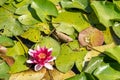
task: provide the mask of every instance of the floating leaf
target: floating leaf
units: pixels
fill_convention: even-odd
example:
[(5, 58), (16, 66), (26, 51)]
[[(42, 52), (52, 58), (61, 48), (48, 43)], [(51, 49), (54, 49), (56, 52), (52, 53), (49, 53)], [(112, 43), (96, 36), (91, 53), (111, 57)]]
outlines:
[(7, 47), (14, 46), (14, 41), (11, 39), (5, 36), (0, 36), (0, 45)]
[[(15, 73), (27, 70), (28, 69), (30, 69), (26, 66), (25, 62), (26, 63), (27, 58), (21, 55), (17, 56), (15, 56), (15, 62), (10, 68), (10, 73)], [(18, 67), (18, 65), (19, 65), (19, 66)]]
[[(44, 79), (47, 80), (51, 80), (49, 79), (56, 80), (64, 80), (75, 75), (76, 74), (72, 71), (68, 71), (67, 73), (63, 73), (55, 69), (53, 70), (51, 70), (47, 71), (43, 79), (44, 80)], [(50, 72), (50, 76), (49, 74)]]
[(69, 42), (73, 41), (73, 39), (67, 35), (61, 32), (57, 31), (56, 30), (56, 34), (59, 39), (64, 42)]
[(39, 42), (41, 37), (41, 35), (39, 34), (41, 34), (39, 29), (31, 28), (30, 28), (20, 36), (22, 37), (29, 40), (33, 42)]
[(120, 20), (120, 10), (115, 6), (116, 5), (111, 2), (105, 1), (92, 1), (91, 6), (95, 12), (95, 13), (97, 16), (100, 22), (101, 23), (106, 27), (112, 26), (114, 24), (113, 21), (116, 20)]
[(73, 35), (73, 34), (75, 31), (72, 25), (64, 23), (60, 23), (60, 25), (59, 23), (57, 27), (56, 25), (56, 30), (60, 32), (62, 32), (68, 35)]
[(84, 51), (80, 51), (80, 49), (78, 47), (73, 49), (73, 50), (70, 48), (74, 48), (70, 45), (75, 43), (77, 42), (75, 42), (71, 43), (71, 44), (67, 46), (66, 44), (61, 45), (61, 51), (58, 57), (55, 62), (56, 64), (57, 69), (58, 69), (63, 72), (67, 72), (68, 71), (73, 67), (74, 63), (76, 63), (76, 65), (79, 71), (83, 70), (82, 69), (82, 64), (84, 59), (83, 59), (86, 53), (86, 51), (82, 50)]
[(114, 59), (120, 63), (120, 57), (119, 53), (120, 49), (120, 46), (116, 46), (116, 47), (105, 50), (105, 52), (104, 53)]
[(87, 52), (86, 49), (83, 48), (82, 50), (79, 46), (79, 42), (76, 40), (72, 42), (71, 42), (68, 44), (69, 46), (74, 52), (76, 56), (75, 64), (78, 70), (81, 72), (83, 68), (84, 64), (83, 65), (84, 59), (84, 58)]
[(25, 55), (25, 54), (28, 50), (28, 49), (25, 45), (20, 43), (21, 42), (15, 42), (15, 45), (13, 47), (9, 48), (8, 49), (7, 53), (5, 53), (9, 56), (12, 56), (14, 58), (18, 55)]
[(113, 0), (113, 4), (114, 2), (119, 8), (120, 6), (120, 1), (118, 0)]
[(19, 8), (17, 8), (15, 13), (20, 15), (22, 16), (18, 17), (18, 19), (22, 24), (27, 25), (32, 25), (37, 23), (40, 22), (31, 15), (35, 15), (35, 13), (32, 14), (30, 13), (34, 11), (28, 6), (30, 5), (26, 5)]
[(106, 44), (112, 44), (110, 43), (114, 42), (110, 29), (111, 28), (106, 28), (105, 32), (104, 30), (103, 32), (104, 36), (104, 40)]
[[(9, 11), (9, 5), (5, 7), (8, 8), (8, 10), (1, 7), (0, 8), (0, 29), (3, 29), (3, 33), (0, 34), (10, 36), (16, 35), (20, 35), (23, 31), (23, 29), (19, 22), (13, 17), (15, 16), (14, 13), (11, 12), (11, 10)], [(13, 8), (12, 8), (13, 10), (15, 9)]]
[[(120, 74), (120, 71), (118, 71), (113, 68), (108, 64), (103, 63), (95, 70), (94, 75), (100, 80), (119, 80), (120, 79), (120, 75), (119, 77)], [(116, 64), (116, 66), (117, 66), (117, 65)]]
[(27, 70), (22, 72), (16, 73), (11, 75), (9, 80), (43, 80), (41, 79), (45, 76), (46, 70), (47, 69), (43, 68), (41, 70), (36, 72), (32, 70)]
[[(57, 23), (62, 24), (62, 26), (66, 26), (66, 25), (70, 27), (73, 27), (79, 32), (86, 28), (90, 26), (90, 24), (84, 19), (82, 14), (80, 13), (75, 12), (77, 13), (74, 12), (69, 12), (65, 11), (60, 13), (59, 14), (57, 18), (53, 18), (53, 23)], [(59, 27), (58, 25), (57, 27)], [(71, 18), (71, 16), (72, 16), (72, 17)], [(63, 24), (63, 23), (64, 23), (65, 24)]]
[(100, 66), (100, 65), (103, 61), (103, 58), (105, 57), (101, 57), (97, 56), (98, 57), (93, 57), (88, 64), (86, 68), (86, 65), (85, 68), (84, 72), (92, 74), (94, 71), (95, 69), (96, 71), (96, 68)]
[(78, 73), (77, 75), (67, 79), (65, 80), (96, 80), (93, 76), (84, 72), (83, 72), (79, 75)]
[(71, 8), (75, 9), (73, 8), (81, 9), (87, 12), (90, 12), (91, 10), (89, 4), (89, 0), (76, 0), (72, 1), (68, 0), (62, 0), (61, 2), (61, 6), (64, 8)]
[(36, 45), (40, 45), (42, 47), (52, 48), (53, 50), (52, 55), (57, 57), (59, 55), (60, 51), (60, 44), (54, 39), (50, 37), (42, 37), (44, 38), (40, 41), (41, 42)]
[(8, 0), (0, 0), (0, 6), (1, 6)]
[(50, 28), (50, 26), (46, 23), (37, 23), (39, 24), (35, 24), (34, 27), (36, 27), (40, 29), (40, 31), (45, 33), (46, 34), (50, 34), (51, 33)]
[(14, 59), (12, 57), (4, 55), (0, 55), (1, 58), (10, 66), (12, 66), (14, 63)]
[(89, 50), (84, 59), (86, 61), (90, 61), (92, 57), (95, 57), (99, 55), (103, 52), (108, 49), (114, 48), (116, 45), (115, 43), (110, 43), (112, 44), (105, 45), (94, 47), (93, 48), (90, 52)]
[(85, 46), (89, 46), (87, 45), (94, 46), (98, 46), (102, 45), (104, 41), (104, 37), (102, 32), (99, 30), (95, 28), (91, 27), (87, 28), (79, 33), (78, 39), (80, 43), (80, 45)]
[(60, 71), (65, 73), (66, 72), (70, 70), (71, 70), (72, 66), (73, 68), (74, 62), (76, 57), (70, 48), (64, 44), (61, 46), (61, 51), (59, 56), (57, 58), (55, 62), (56, 64), (57, 69), (60, 70)]
[(120, 28), (120, 24), (118, 23), (116, 23), (112, 28), (116, 35), (120, 38), (120, 30), (119, 32)]
[(46, 20), (50, 20), (49, 16), (54, 16), (55, 18), (58, 14), (57, 10), (54, 4), (48, 0), (33, 0), (32, 4), (31, 5), (32, 8), (35, 9), (36, 12), (40, 19), (44, 22), (46, 22)]
[(8, 65), (7, 66), (6, 62), (1, 59), (0, 60), (0, 79), (8, 80), (10, 75), (9, 73), (8, 75), (8, 73), (10, 69)]
[(17, 8), (19, 8), (23, 6), (27, 5), (31, 3), (31, 0), (17, 0), (18, 2), (13, 1), (12, 4), (13, 5)]

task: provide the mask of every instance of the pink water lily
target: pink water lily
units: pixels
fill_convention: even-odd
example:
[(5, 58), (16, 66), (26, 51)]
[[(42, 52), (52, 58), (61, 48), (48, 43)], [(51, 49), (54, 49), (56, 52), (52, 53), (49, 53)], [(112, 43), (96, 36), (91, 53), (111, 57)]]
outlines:
[(42, 47), (37, 46), (37, 49), (33, 50), (31, 49), (30, 48), (28, 52), (30, 56), (29, 60), (27, 60), (27, 63), (36, 65), (34, 66), (34, 70), (37, 71), (41, 69), (42, 67), (46, 67), (48, 69), (53, 70), (53, 68), (51, 64), (49, 63), (56, 59), (56, 57), (54, 57), (51, 55), (52, 51), (52, 48), (49, 49), (45, 47), (41, 48)]

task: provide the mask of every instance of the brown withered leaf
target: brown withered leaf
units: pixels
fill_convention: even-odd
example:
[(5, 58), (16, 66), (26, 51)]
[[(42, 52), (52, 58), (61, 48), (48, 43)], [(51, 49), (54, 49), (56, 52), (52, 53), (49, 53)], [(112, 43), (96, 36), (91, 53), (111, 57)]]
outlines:
[(92, 27), (89, 27), (79, 33), (78, 39), (80, 44), (80, 45), (84, 46), (88, 46), (89, 45), (93, 47), (102, 45), (104, 41), (104, 36), (102, 32), (103, 31), (101, 31), (96, 28)]
[(41, 70), (36, 72), (32, 70), (22, 71), (24, 72), (16, 73), (11, 75), (9, 80), (41, 80), (44, 76), (46, 72), (46, 70), (47, 69), (43, 68)]
[(93, 47), (93, 49), (87, 53), (84, 59), (85, 63), (86, 61), (90, 61), (91, 58), (99, 55), (99, 53), (100, 55), (102, 51), (103, 53), (106, 49), (115, 47), (116, 46), (115, 43), (111, 43), (111, 44), (101, 46)]
[(67, 73), (63, 73), (55, 69), (53, 70), (51, 70), (47, 71), (47, 72), (42, 80), (64, 80), (75, 75), (76, 74), (72, 71), (68, 71)]
[(15, 61), (12, 57), (4, 55), (5, 54), (1, 54), (0, 56), (5, 62), (6, 60), (6, 63), (10, 66), (12, 66), (12, 63), (13, 65)]

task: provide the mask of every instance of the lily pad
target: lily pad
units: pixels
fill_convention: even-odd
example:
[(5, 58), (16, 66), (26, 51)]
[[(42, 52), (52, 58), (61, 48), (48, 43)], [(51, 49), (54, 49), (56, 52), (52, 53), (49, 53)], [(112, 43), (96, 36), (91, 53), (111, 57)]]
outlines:
[[(26, 63), (27, 58), (22, 55), (17, 56), (15, 58), (15, 62), (10, 68), (10, 73), (15, 73), (27, 70), (30, 69), (26, 66), (25, 62)], [(18, 65), (19, 65), (19, 66), (18, 67)]]
[(98, 46), (102, 45), (104, 41), (104, 37), (102, 32), (99, 30), (95, 28), (91, 27), (88, 28), (79, 33), (78, 39), (80, 43), (80, 45), (85, 46), (90, 46), (88, 45), (93, 46)]
[(0, 45), (7, 47), (15, 46), (13, 45), (15, 44), (13, 40), (5, 36), (0, 36)]
[(50, 20), (49, 16), (54, 16), (55, 18), (58, 14), (58, 12), (55, 6), (51, 1), (47, 0), (33, 0), (32, 4), (31, 5), (31, 6), (36, 12), (40, 19), (44, 22), (46, 22), (46, 20)]
[(0, 79), (9, 80), (10, 74), (8, 74), (8, 73), (10, 69), (10, 68), (4, 60), (0, 59)]
[(8, 48), (8, 50), (6, 54), (6, 55), (11, 56), (14, 58), (18, 55), (25, 55), (27, 53), (28, 49), (25, 45), (19, 42), (15, 42), (15, 45), (12, 47)]
[(42, 47), (52, 48), (53, 50), (52, 55), (57, 57), (59, 55), (60, 51), (60, 45), (56, 40), (51, 37), (42, 37), (44, 38), (40, 41), (41, 42), (35, 45), (40, 45)]
[(13, 36), (19, 35), (23, 32), (23, 28), (20, 24), (15, 18), (14, 11), (15, 10), (13, 6), (11, 5), (5, 5), (6, 9), (5, 9), (2, 7), (0, 7), (0, 29), (3, 29), (3, 32), (0, 34), (8, 36), (12, 36), (15, 35)]
[(116, 6), (116, 5), (111, 2), (107, 1), (92, 1), (91, 6), (95, 12), (95, 13), (97, 16), (101, 24), (102, 23), (105, 27), (109, 27), (113, 25), (115, 20), (120, 20), (120, 11)]
[[(95, 70), (94, 75), (100, 80), (119, 80), (120, 79), (119, 74), (120, 76), (120, 71), (118, 71), (113, 68), (108, 64), (103, 63)], [(116, 64), (116, 66), (117, 66), (117, 65)]]
[(76, 9), (74, 8), (80, 9), (86, 12), (90, 12), (91, 11), (89, 3), (89, 0), (72, 0), (74, 1), (70, 0), (62, 0), (61, 2), (61, 6), (64, 8), (70, 9), (71, 8)]
[(30, 13), (33, 12), (33, 8), (32, 10), (29, 6), (30, 5), (27, 5), (17, 8), (15, 13), (21, 16), (18, 17), (18, 19), (22, 24), (27, 25), (31, 25), (35, 24), (39, 22), (39, 17), (38, 20), (33, 17), (34, 14), (35, 16), (35, 13)]
[[(53, 23), (59, 23), (61, 25), (62, 23), (62, 26), (66, 26), (67, 25), (67, 26), (75, 28), (75, 30), (77, 30), (79, 32), (88, 27), (89, 26), (91, 25), (86, 21), (88, 20), (85, 20), (82, 14), (77, 12), (75, 12), (77, 13), (73, 12), (64, 11), (60, 13), (59, 14), (57, 18), (53, 18)], [(58, 24), (57, 27), (59, 27)], [(66, 28), (68, 27), (64, 27)], [(71, 16), (72, 16), (72, 17), (71, 18)], [(63, 23), (64, 23), (64, 24), (63, 25)]]
[(66, 72), (70, 70), (70, 68), (71, 70), (74, 64), (75, 64), (80, 72), (81, 70), (82, 72), (82, 67), (83, 69), (82, 65), (84, 58), (85, 55), (87, 51), (85, 50), (81, 51), (79, 47), (75, 44), (75, 47), (71, 47), (73, 46), (70, 45), (76, 43), (77, 42), (70, 42), (72, 43), (69, 45), (67, 46), (66, 44), (62, 44), (61, 47), (61, 51), (55, 62), (56, 64), (57, 69), (60, 70), (60, 71), (65, 73)]
[(108, 49), (104, 52), (105, 54), (109, 56), (115, 60), (120, 63), (120, 57), (119, 53), (120, 49), (120, 46), (116, 46), (116, 47)]
[(35, 28), (30, 28), (20, 36), (22, 37), (29, 40), (33, 42), (39, 42), (41, 37), (40, 34), (41, 36), (40, 30)]

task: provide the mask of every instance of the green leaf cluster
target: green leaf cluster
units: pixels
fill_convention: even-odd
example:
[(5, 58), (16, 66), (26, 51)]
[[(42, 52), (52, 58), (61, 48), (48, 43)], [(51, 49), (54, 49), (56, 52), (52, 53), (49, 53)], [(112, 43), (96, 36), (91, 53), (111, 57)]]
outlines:
[[(67, 79), (68, 80), (118, 80), (120, 79), (119, 74), (120, 76), (120, 57), (119, 53), (120, 49), (119, 43), (120, 45), (120, 31), (119, 33), (120, 27), (120, 1), (118, 0), (111, 0), (113, 1), (107, 0), (0, 0), (0, 46), (3, 46), (7, 48), (7, 53), (5, 54), (0, 53), (0, 55), (4, 55), (12, 57), (15, 61), (13, 65), (12, 66), (8, 66), (8, 65), (5, 61), (0, 58), (0, 79), (3, 79), (8, 80), (11, 73), (15, 73), (27, 70), (30, 68), (28, 67), (27, 67), (25, 63), (28, 58), (28, 49), (31, 48), (35, 49), (38, 44), (42, 47), (53, 48), (53, 50), (52, 55), (56, 57), (55, 66), (59, 71), (65, 73), (71, 70), (76, 66), (76, 70), (81, 74), (76, 74), (76, 75), (72, 77)], [(94, 27), (98, 29), (103, 32), (104, 36), (104, 44), (102, 45), (107, 45), (112, 43), (116, 44), (114, 48), (110, 48), (104, 51), (94, 50), (96, 49), (92, 48), (91, 49), (96, 51), (100, 53), (97, 57), (93, 57), (90, 61), (86, 62), (85, 59), (86, 55), (90, 52), (85, 47), (81, 46), (79, 42), (78, 41), (78, 35), (80, 34), (78, 33), (91, 26)]]

